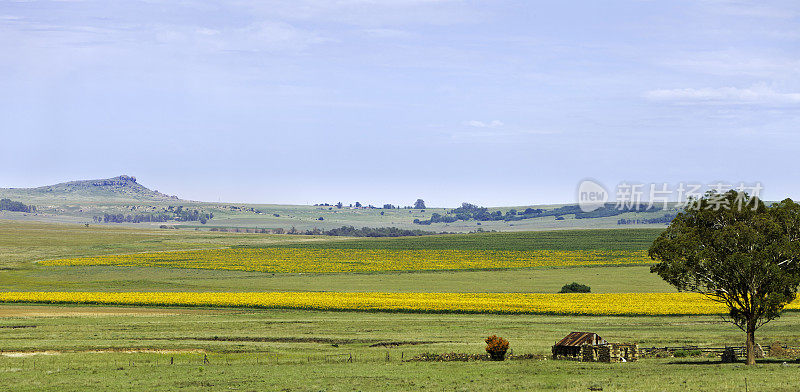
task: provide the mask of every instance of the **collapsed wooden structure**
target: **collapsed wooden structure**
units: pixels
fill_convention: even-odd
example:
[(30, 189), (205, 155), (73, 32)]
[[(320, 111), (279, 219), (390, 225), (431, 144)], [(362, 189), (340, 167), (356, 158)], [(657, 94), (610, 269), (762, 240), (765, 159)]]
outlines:
[(556, 343), (552, 348), (553, 359), (559, 359), (574, 360), (588, 362), (625, 362), (636, 361), (639, 356), (639, 349), (637, 344), (614, 343), (610, 343), (595, 333), (587, 332), (572, 332), (564, 338)]

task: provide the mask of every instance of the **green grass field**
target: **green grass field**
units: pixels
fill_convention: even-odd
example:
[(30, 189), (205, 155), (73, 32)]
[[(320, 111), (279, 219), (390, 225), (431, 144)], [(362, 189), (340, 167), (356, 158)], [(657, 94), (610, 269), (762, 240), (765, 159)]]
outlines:
[(672, 288), (642, 266), (618, 267), (592, 267), (495, 271), (335, 274), (270, 274), (235, 271), (130, 267), (59, 267), (37, 265), (34, 261), (66, 257), (188, 249), (197, 249), (246, 246), (250, 247), (277, 246), (356, 249), (557, 250), (645, 250), (660, 231), (651, 229), (587, 230), (542, 232), (498, 233), (391, 238), (343, 239), (339, 237), (322, 237), (211, 232), (187, 230), (149, 230), (137, 228), (69, 225), (6, 221), (0, 221), (0, 259), (6, 269), (0, 276), (2, 291), (319, 291), (474, 292), (487, 291), (483, 282), (493, 279), (492, 292), (557, 292), (562, 285), (576, 280), (590, 285), (594, 292), (673, 292)]
[[(421, 352), (482, 354), (486, 335), (495, 334), (508, 338), (515, 354), (547, 354), (552, 343), (572, 331), (593, 331), (614, 342), (638, 342), (641, 346), (692, 345), (706, 346), (741, 345), (744, 338), (738, 329), (713, 316), (633, 317), (390, 313), (208, 308), (90, 306), (1, 304), (0, 315), (0, 382), (8, 390), (85, 390), (90, 389), (209, 390), (546, 390), (585, 391), (598, 386), (608, 391), (719, 390), (759, 390), (796, 391), (796, 375), (800, 365), (791, 358), (771, 358), (750, 369), (740, 364), (720, 364), (717, 358), (644, 359), (635, 363), (609, 364), (538, 360), (494, 362), (403, 362)], [(35, 261), (62, 257), (188, 249), (285, 246), (343, 249), (371, 249), (610, 250), (645, 251), (660, 230), (590, 230), (476, 234), (384, 239), (357, 239), (110, 227), (0, 221), (0, 283), (3, 291), (241, 291), (490, 292), (556, 292), (563, 284), (575, 281), (590, 285), (593, 292), (674, 292), (646, 266), (552, 268), (483, 271), (391, 273), (281, 274), (235, 271), (132, 267), (61, 267), (40, 265)], [(774, 341), (800, 346), (800, 313), (792, 312), (758, 330), (757, 342), (766, 345)]]
[(82, 225), (0, 220), (0, 267), (9, 268), (22, 268), (34, 261), (65, 257), (146, 252), (170, 250), (216, 248), (249, 245), (263, 246), (279, 244), (283, 242), (297, 243), (325, 239), (329, 237), (297, 236), (236, 233), (226, 233), (186, 230), (166, 230), (135, 228), (123, 226), (91, 225), (87, 227)]
[[(23, 326), (27, 328), (5, 328), (1, 338), (0, 377), (6, 389), (33, 390), (131, 389), (174, 390), (179, 388), (226, 390), (461, 390), (554, 390), (585, 391), (591, 386), (602, 386), (604, 391), (629, 390), (647, 391), (684, 390), (743, 391), (746, 377), (750, 390), (795, 390), (798, 364), (781, 365), (782, 358), (771, 359), (749, 370), (738, 364), (721, 364), (713, 358), (647, 359), (625, 364), (607, 364), (538, 360), (430, 363), (400, 361), (425, 352), (445, 352), (482, 353), (484, 337), (494, 333), (508, 338), (515, 353), (548, 354), (551, 343), (573, 330), (591, 330), (612, 341), (637, 341), (642, 346), (740, 344), (738, 331), (714, 317), (589, 317), (403, 314), (261, 310), (131, 308), (117, 307), (2, 305), (0, 309), (0, 327)], [(759, 337), (763, 343), (778, 340), (792, 344), (800, 342), (800, 314), (792, 313), (764, 327)]]
[(298, 244), (279, 244), (275, 246), (317, 248), (354, 249), (380, 249), (415, 250), (420, 249), (497, 250), (646, 250), (663, 229), (599, 229), (595, 230), (577, 230), (522, 232), (484, 233), (442, 235), (430, 236), (389, 238), (366, 238), (339, 240), (334, 237), (326, 241)]

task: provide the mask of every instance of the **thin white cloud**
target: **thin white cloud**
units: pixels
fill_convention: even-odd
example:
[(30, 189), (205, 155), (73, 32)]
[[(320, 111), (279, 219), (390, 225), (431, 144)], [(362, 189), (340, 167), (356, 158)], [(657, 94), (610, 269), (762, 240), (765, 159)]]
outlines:
[[(800, 61), (794, 55), (788, 56), (773, 53), (769, 54), (760, 52), (736, 50), (722, 50), (720, 51), (711, 51), (677, 54), (672, 57), (656, 61), (661, 65), (686, 71), (727, 77), (732, 76), (740, 77), (745, 76), (760, 78), (780, 78), (800, 72)], [(777, 33), (773, 30), (772, 35)]]
[(800, 93), (790, 93), (777, 91), (771, 87), (764, 85), (756, 85), (748, 88), (727, 87), (715, 88), (694, 88), (672, 89), (660, 89), (648, 91), (643, 95), (648, 99), (658, 101), (663, 101), (681, 103), (696, 103), (700, 102), (722, 104), (754, 104), (783, 105), (800, 104)]
[(791, 7), (781, 7), (776, 5), (762, 4), (758, 2), (745, 2), (738, 0), (706, 0), (702, 2), (707, 4), (707, 10), (712, 12), (734, 16), (748, 17), (753, 18), (778, 19), (792, 19), (798, 16), (797, 10)]
[(450, 142), (467, 143), (513, 143), (520, 142), (530, 137), (537, 136), (560, 134), (560, 131), (540, 129), (503, 129), (482, 128), (478, 129), (460, 130), (451, 131), (446, 133)]
[(413, 36), (413, 34), (407, 31), (398, 29), (374, 28), (376, 29), (367, 29), (361, 30), (368, 35), (379, 38), (408, 38)]
[(485, 122), (476, 120), (470, 120), (462, 123), (467, 126), (478, 128), (496, 128), (501, 127), (505, 124), (501, 121), (497, 120), (493, 120), (489, 122)]
[(312, 32), (297, 28), (287, 23), (269, 22), (262, 22), (241, 27), (224, 29), (211, 29), (203, 27), (198, 28), (173, 25), (157, 26), (155, 33), (155, 39), (157, 43), (194, 48), (198, 50), (223, 51), (254, 52), (284, 50), (302, 50), (311, 45), (332, 41)]

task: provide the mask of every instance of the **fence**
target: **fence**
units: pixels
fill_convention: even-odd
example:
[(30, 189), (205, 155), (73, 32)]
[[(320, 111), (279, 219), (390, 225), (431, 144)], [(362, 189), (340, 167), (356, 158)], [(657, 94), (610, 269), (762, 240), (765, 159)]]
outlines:
[(100, 365), (118, 369), (148, 366), (214, 366), (251, 365), (287, 365), (309, 363), (354, 363), (403, 362), (411, 357), (402, 351), (388, 351), (361, 353), (348, 352), (331, 354), (321, 353), (312, 354), (272, 353), (185, 353), (176, 354), (170, 353), (130, 353), (107, 351), (109, 352), (57, 352), (53, 351), (31, 352), (0, 352), (0, 369), (7, 368), (26, 370), (43, 370), (51, 368), (90, 368), (98, 366), (98, 361), (87, 357), (78, 359), (73, 355), (99, 356), (113, 354), (125, 354), (122, 357), (118, 355), (105, 361), (99, 361)]
[(640, 350), (643, 354), (648, 355), (654, 352), (664, 351), (672, 353), (679, 351), (699, 351), (705, 354), (717, 354), (721, 355), (726, 349), (733, 349), (738, 356), (743, 356), (745, 353), (745, 346), (734, 346), (712, 347), (688, 346), (667, 346), (663, 347), (640, 347)]
[[(676, 351), (699, 351), (705, 354), (716, 354), (720, 355), (728, 348), (733, 349), (737, 356), (745, 356), (746, 352), (746, 346), (734, 346), (712, 347), (688, 346), (666, 346), (664, 347), (640, 347), (640, 351), (645, 354), (650, 354), (659, 351), (666, 351), (672, 353)], [(794, 347), (785, 345), (781, 345), (783, 350), (794, 351), (800, 351), (800, 347)], [(769, 356), (771, 353), (771, 346), (763, 346), (762, 349), (765, 355)]]

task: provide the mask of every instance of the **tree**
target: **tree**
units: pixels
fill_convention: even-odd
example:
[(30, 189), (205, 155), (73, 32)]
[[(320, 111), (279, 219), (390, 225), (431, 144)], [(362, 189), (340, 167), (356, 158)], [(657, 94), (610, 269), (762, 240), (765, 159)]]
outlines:
[(580, 284), (576, 282), (571, 283), (563, 285), (559, 293), (591, 293), (591, 288), (587, 285)]
[(796, 298), (800, 275), (800, 205), (789, 199), (767, 206), (757, 198), (750, 198), (742, 192), (730, 191), (724, 194), (709, 192), (702, 198), (693, 200), (692, 207), (677, 215), (668, 228), (654, 242), (649, 251), (649, 257), (660, 262), (650, 269), (681, 291), (699, 292), (714, 301), (724, 304), (729, 310), (727, 320), (746, 333), (747, 365), (755, 364), (755, 331), (768, 322), (778, 317), (784, 306)]
[(416, 209), (424, 209), (426, 208), (425, 203), (423, 199), (417, 199), (415, 203), (413, 208)]

